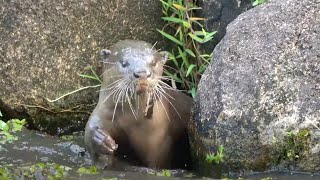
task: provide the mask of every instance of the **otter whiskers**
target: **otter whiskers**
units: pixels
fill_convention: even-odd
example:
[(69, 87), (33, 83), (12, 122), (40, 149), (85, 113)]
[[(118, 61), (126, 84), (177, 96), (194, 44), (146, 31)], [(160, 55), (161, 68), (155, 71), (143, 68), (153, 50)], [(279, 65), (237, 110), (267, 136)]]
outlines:
[[(162, 85), (162, 83), (166, 84), (164, 82), (160, 81), (159, 80), (159, 84), (158, 82), (156, 88), (155, 86), (155, 91), (162, 97), (164, 97), (175, 111), (181, 120), (181, 117), (177, 110), (172, 103), (166, 96), (170, 97), (171, 99), (176, 100), (163, 89), (164, 85)], [(167, 83), (166, 85), (168, 86)], [(174, 90), (173, 87), (172, 89)], [(161, 103), (162, 104), (163, 106), (163, 103)], [(160, 101), (161, 102), (161, 98)]]
[[(114, 120), (117, 108), (120, 105), (117, 105), (121, 103), (122, 112), (124, 112), (125, 102), (128, 105), (133, 115), (136, 120), (138, 115), (136, 111), (139, 109), (139, 98), (136, 98), (140, 95), (137, 95), (134, 89), (136, 85), (136, 81), (131, 81), (130, 79), (124, 78), (120, 78), (107, 86), (106, 88), (99, 90), (102, 91), (108, 91), (108, 94), (104, 100), (105, 103), (110, 97), (112, 97), (114, 104), (113, 114), (112, 117), (112, 121)], [(161, 79), (156, 82), (151, 92), (147, 92), (147, 104), (146, 108), (144, 112), (147, 113), (149, 108), (153, 107), (149, 105), (152, 98), (154, 102), (159, 102), (163, 108), (169, 120), (169, 115), (165, 107), (163, 100), (166, 100), (174, 110), (180, 118), (182, 118), (181, 117), (177, 110), (174, 106), (171, 100), (175, 100), (165, 89), (176, 91), (177, 90), (173, 88), (161, 80), (162, 79), (168, 79), (165, 77), (161, 77)], [(137, 110), (133, 105), (132, 100), (136, 101), (138, 105), (138, 106)]]
[(126, 93), (127, 95), (127, 90), (130, 85), (131, 84), (129, 80), (125, 78), (121, 78), (110, 84), (105, 88), (100, 90), (101, 91), (108, 91), (108, 95), (106, 97), (103, 102), (104, 103), (111, 97), (112, 97), (114, 104), (114, 109), (112, 117), (112, 121), (114, 120), (115, 114), (118, 104), (121, 98), (122, 107), (123, 109), (123, 101), (127, 100), (124, 97)]
[[(130, 82), (127, 88), (126, 87), (126, 91), (125, 95), (128, 101), (129, 106), (136, 120), (137, 120), (137, 116), (135, 111), (131, 102), (132, 97), (136, 98), (136, 96), (133, 96), (134, 88), (133, 90), (134, 86), (133, 88), (133, 82)], [(131, 97), (129, 97), (130, 95), (131, 93)]]

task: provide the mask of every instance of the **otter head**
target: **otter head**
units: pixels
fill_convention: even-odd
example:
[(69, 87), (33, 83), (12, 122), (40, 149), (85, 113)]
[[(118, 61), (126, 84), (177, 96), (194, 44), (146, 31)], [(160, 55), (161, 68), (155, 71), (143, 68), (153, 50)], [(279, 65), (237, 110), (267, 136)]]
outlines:
[(123, 83), (123, 85), (130, 94), (134, 91), (139, 95), (148, 92), (152, 91), (158, 85), (161, 80), (163, 71), (163, 66), (166, 62), (168, 56), (166, 52), (159, 52), (153, 49), (153, 48), (150, 44), (143, 41), (129, 40), (125, 40), (119, 42), (114, 45), (108, 50), (105, 49), (101, 51), (102, 59), (107, 63), (111, 64), (117, 71), (119, 75), (119, 82)]

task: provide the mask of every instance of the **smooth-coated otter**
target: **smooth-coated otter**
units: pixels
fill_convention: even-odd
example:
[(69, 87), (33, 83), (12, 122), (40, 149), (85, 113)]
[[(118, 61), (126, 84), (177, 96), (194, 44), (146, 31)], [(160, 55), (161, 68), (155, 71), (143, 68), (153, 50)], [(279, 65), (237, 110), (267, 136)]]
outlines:
[(87, 123), (85, 131), (85, 143), (91, 157), (94, 162), (98, 159), (101, 154), (113, 155), (122, 154), (126, 155), (135, 154), (144, 166), (158, 168), (183, 168), (189, 159), (188, 137), (186, 131), (191, 112), (192, 98), (182, 93), (175, 90), (163, 82), (163, 67), (167, 59), (167, 53), (155, 51), (150, 44), (143, 41), (129, 40), (125, 40), (117, 43), (108, 50), (102, 50), (101, 53), (104, 64), (103, 82), (100, 91), (98, 104), (93, 111)]

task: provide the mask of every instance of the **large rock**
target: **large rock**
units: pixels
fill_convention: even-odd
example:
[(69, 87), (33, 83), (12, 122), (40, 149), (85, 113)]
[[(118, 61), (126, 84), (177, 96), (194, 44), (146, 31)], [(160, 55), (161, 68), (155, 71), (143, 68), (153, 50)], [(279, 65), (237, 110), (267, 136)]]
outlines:
[(89, 73), (88, 66), (92, 65), (96, 69), (99, 60), (97, 56), (99, 49), (106, 48), (121, 39), (139, 39), (154, 43), (158, 41), (158, 46), (163, 47), (164, 43), (161, 36), (155, 29), (163, 27), (163, 22), (158, 14), (161, 13), (161, 3), (153, 0), (138, 0), (134, 1), (124, 0), (111, 1), (81, 0), (74, 1), (52, 0), (45, 1), (41, 0), (15, 0), (13, 1), (0, 1), (0, 42), (0, 110), (7, 116), (15, 112), (15, 116), (20, 114), (29, 116), (30, 123), (34, 122), (39, 129), (47, 129), (51, 127), (59, 127), (50, 130), (51, 132), (64, 131), (72, 127), (83, 126), (97, 99), (97, 89), (91, 89), (72, 95), (54, 103), (49, 103), (46, 99), (54, 99), (66, 93), (83, 86), (96, 84), (78, 76), (78, 73)]
[(235, 19), (238, 15), (252, 7), (251, 4), (252, 4), (252, 0), (199, 0), (199, 6), (203, 9), (199, 11), (198, 10), (197, 14), (199, 17), (203, 17), (207, 19), (204, 23), (204, 27), (205, 27), (207, 31), (217, 31), (217, 33), (214, 37), (213, 40), (202, 45), (201, 46), (203, 50), (204, 51), (210, 54), (217, 43), (222, 39), (225, 34), (227, 25)]
[[(244, 173), (250, 171), (263, 171), (273, 169), (281, 169), (314, 172), (320, 171), (320, 37), (320, 4), (318, 0), (275, 0), (250, 10), (242, 14), (228, 26), (226, 35), (214, 50), (213, 59), (210, 65), (204, 74), (200, 83), (190, 126), (191, 132), (191, 143), (194, 160), (198, 163), (199, 171), (216, 175), (238, 173)], [(204, 160), (208, 153), (216, 153), (218, 145), (224, 145), (224, 162), (213, 167)]]

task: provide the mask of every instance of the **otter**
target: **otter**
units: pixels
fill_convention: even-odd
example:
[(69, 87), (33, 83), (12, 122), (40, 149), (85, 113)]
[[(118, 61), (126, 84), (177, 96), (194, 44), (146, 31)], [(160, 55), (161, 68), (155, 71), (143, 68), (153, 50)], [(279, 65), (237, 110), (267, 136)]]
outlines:
[(103, 81), (99, 95), (99, 100), (86, 125), (85, 132), (85, 144), (91, 158), (94, 163), (98, 161), (100, 155), (123, 156), (130, 156), (135, 157), (136, 161), (141, 165), (153, 168), (187, 168), (190, 158), (187, 130), (187, 126), (191, 112), (192, 98), (166, 84), (163, 80), (168, 80), (162, 74), (168, 57), (168, 53), (155, 51), (152, 45), (144, 41), (132, 40), (123, 40), (111, 46), (109, 50), (105, 49), (101, 50), (102, 61), (104, 62), (103, 73)]

